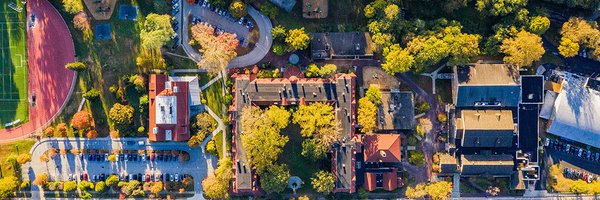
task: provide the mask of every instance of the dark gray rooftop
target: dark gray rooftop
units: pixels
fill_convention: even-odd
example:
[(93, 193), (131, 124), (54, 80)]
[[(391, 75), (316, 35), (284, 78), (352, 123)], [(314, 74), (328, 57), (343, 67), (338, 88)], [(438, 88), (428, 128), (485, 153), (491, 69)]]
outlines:
[(462, 146), (465, 147), (513, 147), (513, 130), (465, 130), (462, 141)]
[(521, 91), (522, 101), (524, 103), (534, 103), (539, 104), (543, 103), (544, 87), (544, 83), (543, 76), (521, 76), (522, 87)]
[(382, 103), (379, 107), (378, 114), (378, 119), (377, 123), (378, 129), (383, 130), (408, 130), (413, 129), (415, 125), (414, 112), (414, 101), (412, 92), (399, 92), (394, 91), (392, 92), (388, 92), (382, 91)]
[(511, 155), (502, 154), (498, 155), (461, 155), (461, 175), (468, 176), (509, 176), (513, 173), (514, 163), (513, 157)]
[(520, 85), (459, 85), (458, 87), (456, 108), (457, 107), (514, 107), (518, 106), (520, 98)]
[(319, 59), (328, 58), (334, 56), (354, 56), (371, 55), (373, 54), (372, 43), (369, 33), (363, 32), (329, 32), (325, 33), (311, 33), (312, 38), (310, 46), (313, 59)]

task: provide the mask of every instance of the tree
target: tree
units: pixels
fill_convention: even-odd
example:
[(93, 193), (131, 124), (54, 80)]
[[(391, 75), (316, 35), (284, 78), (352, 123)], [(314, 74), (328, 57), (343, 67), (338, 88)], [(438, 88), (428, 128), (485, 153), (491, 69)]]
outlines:
[(109, 112), (109, 119), (111, 119), (116, 125), (121, 126), (128, 126), (132, 123), (133, 119), (134, 108), (130, 105), (124, 105), (119, 103), (115, 103), (112, 107)]
[(485, 13), (484, 10), (486, 10), (494, 16), (504, 16), (517, 11), (521, 8), (525, 7), (527, 4), (528, 0), (477, 0), (476, 5), (477, 10)]
[(163, 191), (164, 187), (162, 182), (157, 182), (153, 184), (150, 190), (150, 192), (156, 195), (157, 195), (161, 192)]
[(117, 186), (117, 185), (119, 181), (119, 179), (117, 175), (111, 175), (107, 177), (105, 181), (106, 186), (111, 187)]
[(82, 62), (71, 62), (73, 63), (69, 63), (65, 65), (65, 68), (76, 71), (82, 71), (87, 69), (88, 68), (86, 64)]
[(503, 40), (501, 47), (501, 51), (506, 55), (504, 58), (504, 62), (521, 66), (531, 66), (533, 62), (538, 60), (544, 55), (545, 51), (542, 45), (542, 41), (540, 36), (530, 33), (523, 30), (519, 32), (515, 38), (512, 38)]
[(287, 126), (290, 114), (282, 108), (273, 105), (264, 111), (257, 107), (250, 106), (243, 109), (240, 116), (241, 126), (243, 133), (240, 137), (243, 145), (246, 149), (246, 153), (250, 159), (250, 164), (260, 171), (272, 165), (277, 159), (279, 155), (283, 150), (283, 146), (288, 142), (288, 137), (280, 134), (281, 129)]
[(190, 147), (195, 148), (199, 147), (199, 146), (203, 141), (204, 140), (200, 139), (200, 136), (196, 135), (192, 135), (194, 136), (191, 136), (187, 143), (188, 143), (189, 148)]
[(92, 197), (91, 193), (90, 193), (86, 191), (81, 193), (80, 192), (79, 197), (82, 199), (91, 199)]
[(106, 186), (105, 182), (101, 181), (99, 182), (97, 182), (94, 188), (95, 191), (99, 193), (101, 193), (105, 192), (106, 188)]
[(313, 77), (320, 77), (320, 69), (317, 65), (313, 63), (308, 66), (305, 73), (306, 77), (312, 78)]
[(29, 153), (21, 153), (17, 158), (17, 164), (18, 162), (21, 166), (22, 165), (30, 161), (31, 159), (31, 154)]
[(164, 58), (162, 56), (160, 49), (151, 49), (142, 48), (137, 58), (136, 56), (136, 65), (145, 71), (151, 70), (154, 69), (166, 69), (166, 62)]
[(93, 182), (82, 180), (84, 181), (80, 181), (78, 185), (79, 190), (84, 191), (93, 190), (94, 188), (94, 183), (91, 183)]
[(377, 112), (377, 106), (370, 101), (367, 97), (364, 97), (359, 100), (359, 104), (357, 120), (360, 125), (362, 126), (361, 131), (364, 133), (370, 133), (374, 130), (376, 126)]
[(100, 92), (94, 88), (91, 88), (91, 89), (82, 94), (82, 97), (87, 99), (90, 100), (95, 100), (99, 98), (100, 94)]
[(447, 199), (450, 195), (452, 191), (452, 183), (445, 181), (442, 181), (438, 182), (432, 183), (425, 188), (426, 193), (433, 199), (431, 200), (442, 200)]
[(408, 186), (405, 192), (405, 196), (410, 199), (420, 199), (424, 197), (427, 194), (425, 190), (425, 185), (421, 184), (419, 184), (414, 187), (415, 188)]
[(141, 46), (147, 49), (158, 49), (171, 39), (175, 34), (171, 24), (171, 15), (161, 15), (153, 13), (149, 13), (144, 21), (143, 27), (140, 33)]
[(36, 175), (34, 180), (33, 183), (34, 185), (41, 186), (45, 185), (48, 181), (48, 175), (45, 173), (41, 173), (43, 174)]
[(320, 171), (316, 173), (311, 178), (311, 183), (313, 187), (316, 191), (321, 193), (326, 194), (330, 193), (332, 191), (334, 187), (335, 178), (333, 174), (329, 172), (325, 171)]
[(237, 0), (231, 3), (229, 7), (229, 10), (234, 18), (240, 18), (246, 16), (248, 13), (247, 9), (246, 4), (241, 1)]
[(66, 137), (67, 135), (68, 127), (66, 123), (62, 123), (58, 124), (55, 128), (55, 131), (54, 136), (57, 137)]
[(109, 155), (107, 159), (108, 159), (108, 161), (112, 162), (116, 162), (116, 155), (112, 154), (110, 155)]
[(375, 8), (369, 4), (365, 6), (363, 12), (364, 10), (364, 13), (365, 17), (369, 18), (373, 18), (375, 16), (376, 12)]
[(543, 34), (544, 33), (548, 30), (550, 26), (550, 19), (544, 16), (535, 16), (529, 21), (528, 30), (532, 33), (539, 35)]
[(304, 137), (310, 137), (314, 134), (318, 134), (318, 129), (328, 126), (335, 126), (335, 121), (333, 113), (333, 106), (317, 102), (309, 105), (303, 105), (299, 106), (298, 110), (293, 114), (293, 123), (299, 124), (302, 129), (300, 134)]
[(76, 190), (77, 186), (77, 185), (76, 181), (67, 181), (63, 183), (63, 191), (66, 192), (71, 192)]
[(63, 5), (64, 9), (69, 13), (74, 14), (84, 11), (82, 10), (84, 9), (82, 0), (62, 0)]
[(213, 118), (207, 113), (206, 112), (197, 115), (193, 117), (190, 124), (190, 128), (192, 133), (196, 133), (197, 138), (194, 138), (197, 140), (201, 143), (206, 137), (209, 134), (216, 128), (216, 125)]
[(54, 134), (54, 128), (52, 127), (46, 127), (48, 128), (44, 129), (43, 134), (44, 137), (52, 137)]
[(286, 52), (286, 47), (282, 44), (278, 43), (274, 43), (272, 49), (273, 53), (278, 56), (281, 56), (285, 54)]
[(388, 74), (403, 73), (409, 70), (414, 66), (415, 60), (408, 50), (401, 48), (399, 44), (394, 44), (389, 47), (385, 48), (383, 52), (384, 58), (384, 63), (381, 64), (382, 67)]
[(201, 47), (200, 50), (204, 58), (197, 64), (200, 68), (208, 70), (210, 73), (215, 74), (226, 68), (229, 61), (231, 61), (237, 54), (234, 50), (239, 46), (239, 42), (235, 34), (227, 33), (228, 32), (221, 33), (216, 36), (214, 34), (215, 31), (213, 27), (200, 24), (197, 24), (191, 28), (192, 35), (195, 41), (198, 41)]
[(80, 12), (76, 14), (73, 19), (73, 23), (75, 28), (82, 31), (90, 29), (91, 27), (89, 19), (86, 13), (84, 12)]
[(290, 175), (288, 167), (284, 164), (280, 165), (275, 164), (265, 169), (269, 170), (259, 170), (259, 175), (261, 178), (261, 186), (267, 194), (274, 193), (280, 193), (286, 188)]
[(284, 40), (287, 35), (285, 27), (282, 26), (282, 25), (278, 25), (272, 28), (272, 36), (274, 40)]
[(268, 16), (272, 19), (274, 19), (278, 16), (279, 12), (279, 9), (271, 3), (267, 1), (266, 1), (262, 3), (260, 8), (260, 12)]
[(0, 198), (5, 199), (9, 199), (15, 192), (19, 182), (18, 178), (14, 176), (7, 176), (1, 179), (0, 180)]
[(142, 183), (136, 180), (132, 180), (134, 181), (127, 182), (122, 188), (121, 186), (121, 191), (127, 195), (132, 195), (134, 191), (140, 189), (142, 185)]
[(422, 166), (424, 162), (424, 156), (422, 152), (418, 151), (410, 151), (410, 155), (408, 160), (410, 164), (418, 166)]
[[(559, 47), (559, 52), (562, 48), (566, 55), (574, 55), (575, 49), (579, 50), (579, 48), (575, 48), (576, 46), (583, 45), (584, 47), (594, 49), (594, 56), (600, 56), (600, 31), (596, 22), (586, 21), (581, 18), (577, 18), (573, 17), (563, 24), (561, 31), (562, 38), (561, 39), (561, 44)], [(573, 44), (576, 43), (577, 45)]]
[(302, 28), (296, 29), (291, 29), (289, 30), (286, 38), (285, 37), (285, 42), (288, 44), (291, 49), (295, 51), (298, 50), (303, 50), (307, 48), (310, 42), (310, 37), (305, 31), (303, 26)]
[(369, 86), (368, 90), (366, 91), (365, 96), (368, 100), (374, 104), (379, 105), (382, 103), (382, 95), (379, 88), (374, 86)]
[(229, 181), (232, 176), (232, 169), (233, 163), (231, 159), (226, 157), (220, 159), (218, 165), (217, 169), (215, 170), (215, 174), (209, 174), (202, 182), (202, 188), (205, 196), (211, 199), (224, 199), (228, 197), (229, 185)]
[(307, 139), (302, 142), (302, 150), (301, 154), (305, 157), (309, 158), (312, 161), (318, 161), (318, 160), (326, 158), (326, 154), (328, 149), (324, 145), (320, 145), (318, 140), (314, 139), (310, 138), (312, 139)]
[(135, 89), (139, 92), (145, 92), (145, 80), (143, 76), (141, 75), (136, 75), (138, 74), (130, 76), (128, 81), (135, 86)]
[(559, 53), (565, 57), (572, 57), (577, 55), (580, 47), (578, 43), (574, 42), (571, 39), (564, 37), (561, 39), (560, 45), (558, 47)]
[(384, 11), (385, 15), (388, 20), (394, 20), (397, 16), (399, 13), (399, 7), (395, 4), (389, 4), (385, 9)]
[(80, 130), (84, 130), (84, 131), (90, 128), (91, 126), (92, 118), (91, 114), (86, 111), (80, 111), (76, 113), (75, 113), (72, 119), (71, 120), (71, 126), (75, 128)]

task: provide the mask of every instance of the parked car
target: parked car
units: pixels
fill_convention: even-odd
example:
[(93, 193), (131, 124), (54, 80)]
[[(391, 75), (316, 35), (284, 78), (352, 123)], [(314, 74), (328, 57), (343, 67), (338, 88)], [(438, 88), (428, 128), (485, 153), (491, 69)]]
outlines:
[(172, 173), (169, 178), (169, 179), (172, 183), (175, 179), (174, 180), (174, 176)]
[(178, 182), (180, 181), (180, 177), (179, 174), (176, 173), (175, 176), (175, 181)]
[(170, 179), (170, 174), (168, 173), (166, 173), (164, 177), (164, 182), (168, 182)]
[(145, 180), (143, 181), (148, 182), (150, 182), (151, 178), (150, 180), (150, 175), (148, 174), (145, 175)]

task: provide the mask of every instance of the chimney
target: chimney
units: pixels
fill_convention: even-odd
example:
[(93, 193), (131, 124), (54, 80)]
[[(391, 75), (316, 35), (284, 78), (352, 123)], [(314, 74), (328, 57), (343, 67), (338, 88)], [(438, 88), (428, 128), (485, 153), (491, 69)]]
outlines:
[(501, 114), (500, 113), (496, 113), (496, 116), (498, 120), (499, 122), (501, 118)]

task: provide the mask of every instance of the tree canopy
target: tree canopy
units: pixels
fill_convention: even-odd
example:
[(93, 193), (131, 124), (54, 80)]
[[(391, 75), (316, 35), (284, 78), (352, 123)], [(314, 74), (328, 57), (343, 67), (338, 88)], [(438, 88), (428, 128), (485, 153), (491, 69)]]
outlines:
[(71, 126), (79, 130), (84, 130), (84, 131), (90, 128), (92, 124), (92, 117), (90, 113), (86, 111), (79, 111), (73, 115), (73, 117), (71, 120)]
[(233, 163), (230, 158), (225, 157), (219, 160), (218, 168), (215, 170), (215, 174), (209, 174), (202, 182), (202, 188), (205, 196), (211, 199), (224, 199), (228, 197), (229, 187), (229, 182), (232, 177), (232, 169)]
[(134, 108), (130, 105), (124, 105), (119, 103), (115, 103), (109, 112), (109, 118), (118, 126), (128, 126), (133, 122), (133, 118)]
[(248, 13), (247, 9), (246, 4), (241, 1), (237, 0), (231, 3), (229, 7), (229, 10), (234, 18), (240, 18), (246, 16)]
[(364, 133), (369, 133), (373, 132), (376, 127), (377, 113), (377, 106), (370, 101), (367, 97), (362, 97), (364, 98), (359, 99), (359, 105), (357, 113), (358, 113), (357, 119), (358, 123), (362, 126), (361, 131)]
[(290, 29), (285, 39), (286, 44), (288, 44), (292, 51), (293, 50), (303, 50), (307, 48), (310, 42), (310, 37), (305, 31), (303, 26), (302, 28), (294, 29)]
[(562, 36), (560, 45), (558, 48), (562, 55), (566, 57), (571, 57), (575, 55), (579, 50), (580, 45), (594, 50), (593, 54), (596, 56), (600, 56), (600, 31), (596, 22), (585, 21), (585, 20), (581, 18), (573, 17), (563, 24), (561, 31), (561, 36)]
[(62, 3), (64, 8), (68, 13), (75, 14), (83, 11), (84, 8), (82, 0), (62, 0)]
[(318, 134), (319, 130), (326, 127), (330, 127), (335, 126), (335, 118), (332, 106), (327, 104), (317, 103), (319, 102), (308, 105), (303, 105), (299, 106), (297, 111), (293, 114), (293, 123), (299, 124), (301, 127), (301, 135), (304, 137), (310, 137), (315, 134)]
[(284, 145), (289, 141), (288, 137), (280, 134), (281, 129), (287, 126), (290, 115), (285, 109), (277, 106), (272, 106), (265, 110), (261, 110), (260, 108), (254, 106), (250, 106), (242, 109), (240, 117), (241, 129), (242, 133), (240, 137), (243, 145), (250, 160), (250, 164), (260, 171), (272, 165), (277, 159), (279, 155), (283, 150)]
[(334, 189), (335, 177), (331, 172), (325, 171), (320, 171), (316, 173), (311, 178), (311, 183), (313, 187), (317, 192), (327, 194), (331, 192)]
[(261, 176), (261, 186), (267, 194), (274, 193), (279, 193), (283, 191), (287, 186), (288, 181), (290, 177), (289, 169), (288, 169), (287, 165), (283, 164), (273, 164), (267, 168), (259, 171), (259, 175)]
[(216, 74), (227, 67), (228, 63), (238, 54), (234, 51), (239, 46), (239, 42), (235, 34), (225, 32), (215, 35), (215, 31), (214, 27), (210, 27), (202, 24), (197, 24), (191, 27), (191, 32), (194, 39), (202, 47), (199, 49), (203, 56), (201, 60), (198, 64), (199, 68), (206, 69), (209, 73)]
[(491, 15), (498, 16), (503, 16), (516, 12), (521, 8), (525, 7), (527, 4), (528, 0), (477, 0), (476, 5), (477, 10), (483, 13), (490, 13)]
[(147, 15), (142, 29), (140, 33), (141, 46), (147, 49), (157, 49), (161, 47), (172, 38), (175, 34), (171, 24), (171, 16), (166, 14), (162, 15), (152, 13)]
[(545, 51), (542, 45), (542, 40), (540, 36), (530, 33), (522, 29), (514, 38), (504, 39), (500, 48), (502, 52), (507, 55), (504, 58), (504, 62), (521, 66), (531, 66), (533, 62), (538, 60), (544, 55)]
[(17, 178), (14, 176), (7, 176), (1, 179), (0, 180), (0, 198), (5, 199), (9, 199), (14, 193), (15, 192), (19, 182), (18, 178)]

